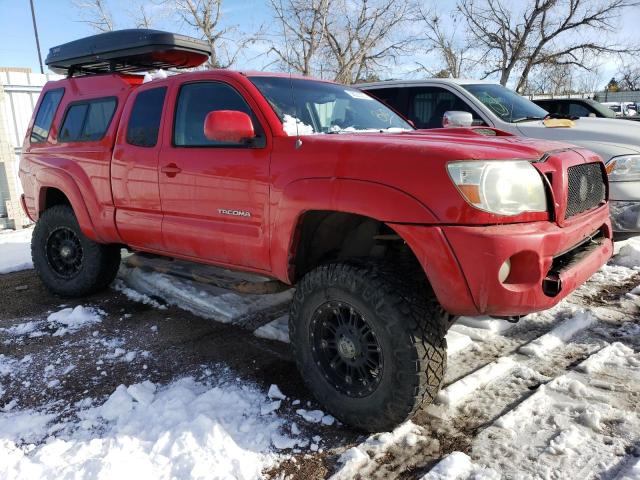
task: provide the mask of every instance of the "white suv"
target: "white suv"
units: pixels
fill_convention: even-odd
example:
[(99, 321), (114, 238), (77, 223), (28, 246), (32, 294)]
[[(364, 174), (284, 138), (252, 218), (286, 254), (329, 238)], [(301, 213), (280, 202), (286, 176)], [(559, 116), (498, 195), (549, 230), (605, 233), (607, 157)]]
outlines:
[(417, 128), (441, 128), (446, 114), (446, 126), (486, 125), (521, 136), (561, 141), (584, 147), (599, 154), (607, 165), (610, 183), (610, 206), (614, 230), (618, 233), (640, 233), (640, 122), (623, 122), (615, 119), (587, 117), (565, 122), (566, 126), (558, 126), (558, 122), (544, 121), (548, 112), (513, 91), (493, 82), (457, 79), (430, 79), (417, 81), (393, 81), (362, 84), (357, 86), (388, 104), (413, 121)]

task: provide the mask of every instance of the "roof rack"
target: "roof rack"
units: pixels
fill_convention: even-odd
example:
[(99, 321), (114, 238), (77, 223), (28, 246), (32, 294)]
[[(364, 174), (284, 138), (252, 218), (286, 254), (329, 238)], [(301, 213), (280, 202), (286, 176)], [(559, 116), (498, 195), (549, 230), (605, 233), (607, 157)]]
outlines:
[(122, 73), (140, 72), (156, 69), (197, 67), (206, 61), (210, 54), (210, 49), (205, 42), (189, 37), (159, 30), (145, 29), (124, 29), (87, 37), (50, 48), (45, 64), (53, 71), (71, 77), (75, 75), (84, 75), (115, 72)]

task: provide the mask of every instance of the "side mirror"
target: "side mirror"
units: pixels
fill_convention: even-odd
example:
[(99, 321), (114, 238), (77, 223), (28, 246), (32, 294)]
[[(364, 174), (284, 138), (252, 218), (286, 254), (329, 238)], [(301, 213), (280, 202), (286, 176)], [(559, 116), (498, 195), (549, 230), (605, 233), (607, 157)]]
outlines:
[(462, 111), (446, 111), (443, 116), (442, 123), (443, 127), (468, 127), (472, 126), (473, 122), (473, 117), (471, 113)]
[(205, 119), (204, 126), (204, 135), (209, 140), (221, 142), (236, 143), (240, 143), (245, 140), (255, 138), (255, 133), (251, 118), (244, 112), (229, 110), (221, 110), (208, 113)]

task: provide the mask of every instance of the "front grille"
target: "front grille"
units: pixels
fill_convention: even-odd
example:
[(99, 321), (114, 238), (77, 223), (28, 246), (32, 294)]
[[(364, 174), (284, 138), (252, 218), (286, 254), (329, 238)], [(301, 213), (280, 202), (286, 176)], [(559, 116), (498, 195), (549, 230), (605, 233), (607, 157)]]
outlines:
[(568, 168), (567, 172), (568, 176), (568, 200), (565, 218), (566, 219), (596, 207), (600, 205), (605, 199), (605, 174), (600, 163), (587, 163), (573, 166)]

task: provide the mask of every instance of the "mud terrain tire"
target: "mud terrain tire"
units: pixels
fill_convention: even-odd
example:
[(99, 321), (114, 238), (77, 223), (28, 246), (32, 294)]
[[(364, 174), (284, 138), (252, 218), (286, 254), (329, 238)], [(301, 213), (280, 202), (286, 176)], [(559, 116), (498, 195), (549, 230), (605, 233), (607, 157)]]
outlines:
[(55, 205), (42, 213), (34, 229), (31, 246), (31, 250), (34, 267), (47, 289), (53, 293), (65, 297), (81, 297), (98, 291), (109, 285), (116, 276), (120, 263), (120, 248), (115, 245), (105, 245), (92, 241), (83, 234), (71, 207), (67, 205)]
[[(291, 306), (289, 323), (291, 344), (298, 367), (307, 386), (323, 406), (342, 422), (363, 430), (373, 432), (390, 430), (413, 415), (421, 405), (432, 402), (440, 389), (446, 367), (446, 316), (433, 296), (427, 296), (404, 275), (380, 264), (335, 263), (321, 266), (306, 274), (299, 283)], [(376, 349), (378, 356), (367, 360), (365, 370), (356, 367), (361, 357)], [(365, 325), (369, 330), (365, 341), (358, 332), (366, 331)]]

